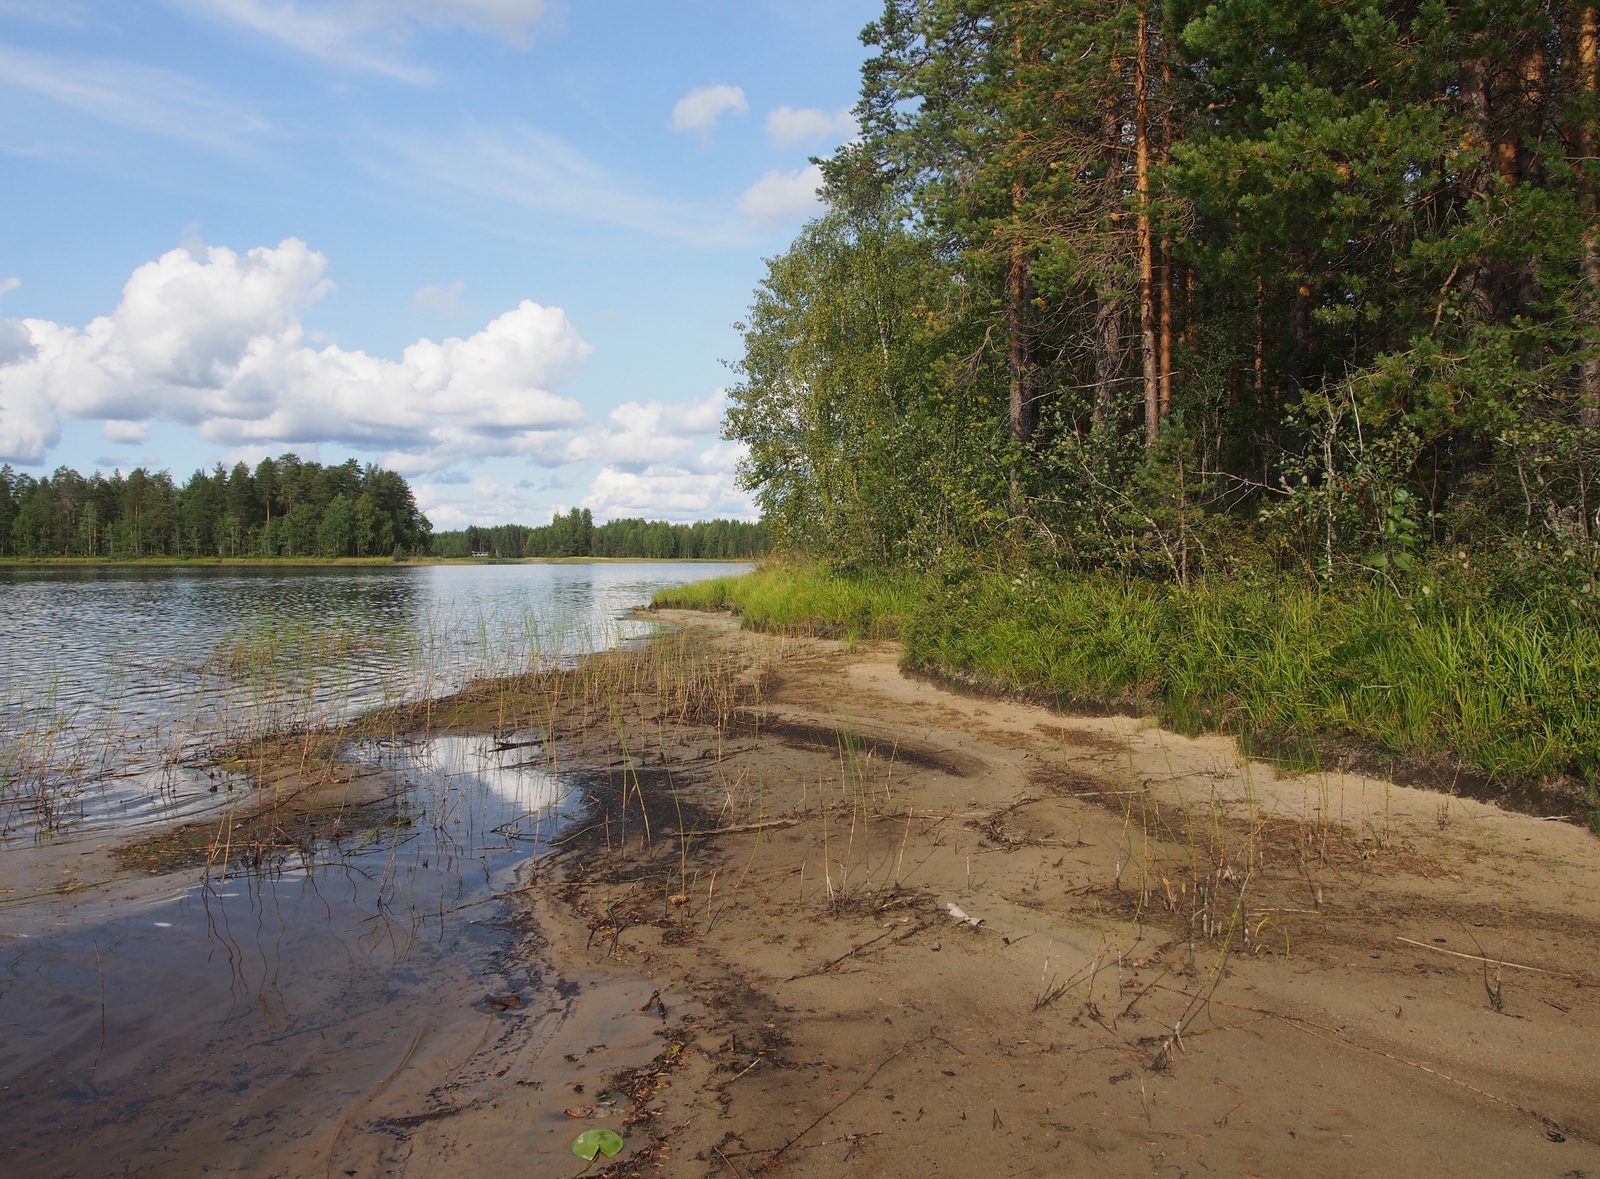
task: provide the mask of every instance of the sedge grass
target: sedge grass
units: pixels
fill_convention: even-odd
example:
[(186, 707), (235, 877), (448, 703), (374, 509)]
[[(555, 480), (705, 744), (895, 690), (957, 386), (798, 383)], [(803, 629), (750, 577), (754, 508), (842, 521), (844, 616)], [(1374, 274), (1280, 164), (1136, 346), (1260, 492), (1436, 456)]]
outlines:
[(1582, 783), (1592, 810), (1600, 799), (1600, 632), (1536, 605), (1439, 594), (1404, 597), (1381, 585), (1349, 585), (1331, 589), (1289, 579), (1263, 584), (1208, 582), (1191, 589), (1095, 576), (985, 573), (924, 580), (908, 574), (834, 574), (817, 565), (770, 565), (750, 575), (662, 591), (654, 604), (739, 611), (751, 628), (782, 632), (901, 637), (906, 666), (958, 684), (1019, 695), (1057, 708), (1153, 715), (1183, 733), (1218, 730), (1236, 733), (1258, 750), (1270, 748), (1293, 769), (1312, 768), (1329, 741), (1463, 771), (1497, 784)]
[(1516, 605), (1406, 600), (1379, 586), (1330, 590), (1290, 583), (1262, 587), (1214, 585), (1195, 590), (1079, 578), (1028, 581), (991, 576), (960, 583), (930, 597), (905, 630), (907, 663), (944, 675), (1047, 700), (1057, 707), (1092, 705), (1156, 714), (1179, 730), (1221, 729), (1305, 749), (1326, 738), (1346, 738), (1394, 754), (1456, 763), (1498, 781), (1595, 780), (1600, 770), (1600, 634)]
[(919, 606), (919, 579), (910, 574), (877, 572), (834, 573), (810, 564), (771, 564), (739, 577), (726, 577), (657, 591), (652, 607), (737, 612), (749, 628), (775, 634), (820, 635), (850, 639), (897, 638), (905, 619)]

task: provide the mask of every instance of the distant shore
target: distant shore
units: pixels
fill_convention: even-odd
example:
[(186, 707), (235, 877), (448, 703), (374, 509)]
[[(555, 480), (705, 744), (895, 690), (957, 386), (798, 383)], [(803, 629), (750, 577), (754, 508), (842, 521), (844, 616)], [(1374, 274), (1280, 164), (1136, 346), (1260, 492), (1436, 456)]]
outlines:
[(395, 559), (391, 557), (322, 558), (318, 557), (185, 557), (119, 558), (93, 557), (0, 557), (0, 568), (53, 567), (69, 568), (142, 567), (206, 568), (217, 567), (337, 567), (362, 568), (431, 565), (594, 564), (753, 564), (760, 558), (744, 557), (667, 558), (591, 556), (502, 558), (498, 557), (440, 557), (428, 555)]

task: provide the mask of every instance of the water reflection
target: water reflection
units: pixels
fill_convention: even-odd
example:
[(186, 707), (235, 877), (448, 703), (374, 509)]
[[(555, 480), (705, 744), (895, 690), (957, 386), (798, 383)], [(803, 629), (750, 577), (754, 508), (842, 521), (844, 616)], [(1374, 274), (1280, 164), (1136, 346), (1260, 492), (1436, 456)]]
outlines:
[(210, 809), (213, 778), (201, 778), (191, 765), (210, 749), (260, 733), (337, 723), (365, 710), (447, 692), (471, 678), (561, 662), (642, 634), (647, 627), (625, 616), (658, 588), (747, 568), (667, 563), (329, 568), (0, 568), (0, 631), (12, 639), (0, 649), (0, 845), (7, 835), (130, 827), (179, 819)]
[(394, 1108), (419, 1110), (428, 1091), (502, 1023), (539, 1014), (521, 1007), (501, 1013), (484, 996), (512, 993), (534, 1003), (541, 980), (503, 953), (508, 934), (493, 898), (510, 884), (515, 866), (560, 828), (582, 801), (571, 779), (557, 778), (525, 745), (480, 737), (447, 737), (420, 744), (370, 743), (357, 756), (398, 775), (407, 788), (390, 821), (272, 872), (232, 872), (114, 907), (112, 915), (81, 921), (69, 911), (39, 936), (0, 938), (0, 1121), (13, 1130), (0, 1164), (7, 1175), (185, 1173), (213, 1166), (255, 1174), (321, 1174), (346, 1111), (381, 1084)]

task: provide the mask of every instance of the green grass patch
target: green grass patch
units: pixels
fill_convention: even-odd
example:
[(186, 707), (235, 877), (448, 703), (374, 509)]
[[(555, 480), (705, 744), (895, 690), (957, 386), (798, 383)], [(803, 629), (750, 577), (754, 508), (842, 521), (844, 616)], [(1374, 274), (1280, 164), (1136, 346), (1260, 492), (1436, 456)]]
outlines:
[(1593, 628), (1524, 607), (1479, 601), (1452, 603), (1415, 595), (1407, 600), (1380, 586), (1345, 587), (1336, 592), (1296, 583), (1256, 586), (1214, 583), (1195, 590), (1094, 578), (977, 575), (949, 580), (928, 596), (903, 630), (907, 664), (939, 675), (1040, 698), (1060, 708), (1104, 707), (1153, 713), (1181, 732), (1221, 729), (1289, 748), (1311, 749), (1320, 738), (1345, 737), (1393, 754), (1456, 761), (1497, 780), (1541, 780), (1574, 776), (1593, 784), (1600, 775), (1600, 636)]
[(1592, 807), (1600, 800), (1600, 631), (1535, 605), (1466, 594), (1400, 596), (1382, 585), (1348, 585), (1332, 590), (1288, 579), (1268, 585), (1214, 582), (1189, 590), (1146, 582), (1070, 575), (974, 573), (933, 578), (904, 573), (834, 573), (819, 565), (785, 564), (659, 592), (655, 606), (738, 612), (751, 628), (777, 633), (901, 638), (905, 665), (959, 684), (1036, 699), (1062, 710), (1113, 710), (1155, 716), (1182, 733), (1223, 730), (1299, 769), (1311, 769), (1331, 743), (1440, 767), (1461, 767), (1494, 783), (1509, 784), (1586, 783)]
[(821, 635), (851, 639), (893, 638), (900, 634), (904, 620), (918, 608), (922, 598), (922, 579), (908, 573), (880, 572), (831, 573), (819, 565), (800, 564), (766, 565), (745, 576), (715, 579), (659, 591), (651, 602), (654, 607), (737, 612), (750, 628), (772, 633)]

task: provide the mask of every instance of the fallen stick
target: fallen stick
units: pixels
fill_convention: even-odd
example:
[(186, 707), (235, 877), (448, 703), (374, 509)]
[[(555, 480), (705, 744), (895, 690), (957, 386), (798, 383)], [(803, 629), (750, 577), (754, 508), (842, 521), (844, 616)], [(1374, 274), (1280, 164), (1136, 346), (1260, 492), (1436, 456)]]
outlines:
[(667, 833), (674, 837), (691, 838), (753, 832), (776, 828), (790, 827), (798, 824), (801, 820), (790, 817), (745, 824), (741, 824), (699, 831), (674, 831)]
[(1397, 936), (1395, 940), (1415, 947), (1458, 958), (1502, 967), (1506, 967), (1570, 979), (1575, 976), (1552, 970), (1495, 959), (1484, 956), (1455, 951), (1404, 937)]

